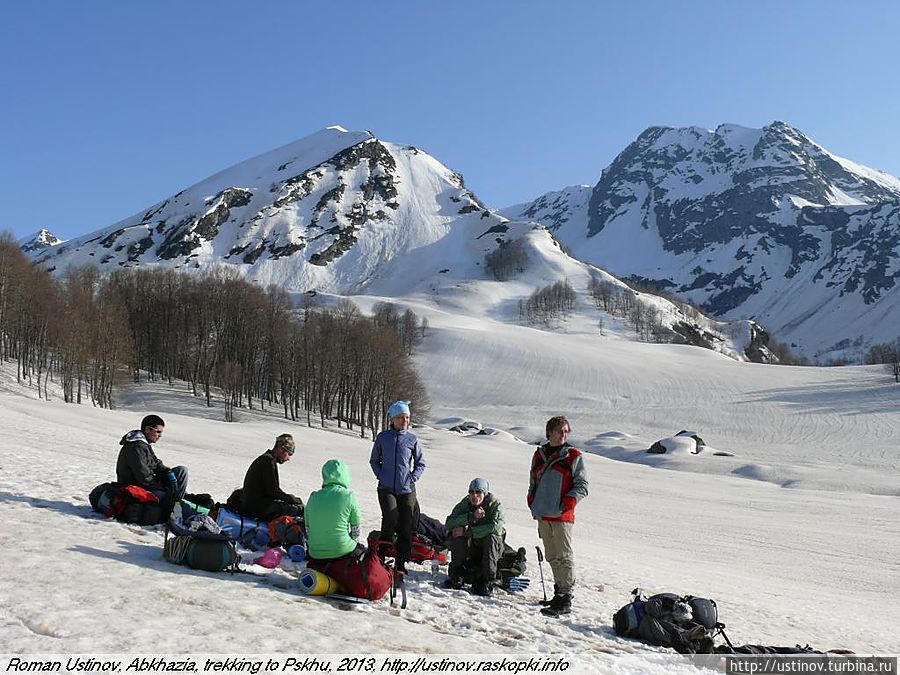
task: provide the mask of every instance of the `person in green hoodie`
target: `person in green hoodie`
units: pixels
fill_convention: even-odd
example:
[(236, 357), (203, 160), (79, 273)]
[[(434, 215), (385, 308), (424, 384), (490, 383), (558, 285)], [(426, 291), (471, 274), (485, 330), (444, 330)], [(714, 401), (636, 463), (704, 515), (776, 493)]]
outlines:
[(365, 546), (358, 543), (360, 524), (360, 507), (355, 493), (350, 490), (350, 472), (345, 462), (337, 459), (330, 459), (322, 467), (322, 488), (310, 495), (305, 508), (305, 522), (307, 530), (308, 544), (307, 554), (310, 559), (323, 561), (357, 555), (365, 551)]
[(490, 493), (488, 480), (478, 477), (471, 481), (467, 496), (458, 503), (446, 520), (448, 536), (446, 542), (452, 556), (448, 571), (449, 577), (444, 584), (446, 588), (458, 589), (464, 586), (466, 577), (474, 578), (473, 593), (483, 596), (491, 596), (498, 569), (498, 563), (503, 551), (505, 532), (503, 511), (500, 502)]
[(312, 493), (307, 502), (305, 512), (308, 542), (307, 551), (308, 558), (307, 567), (327, 575), (339, 583), (347, 594), (370, 600), (377, 600), (384, 596), (391, 584), (391, 574), (374, 551), (358, 543), (360, 526), (360, 507), (355, 493), (350, 490), (350, 471), (342, 460), (330, 459), (322, 467), (323, 484), (321, 489)]

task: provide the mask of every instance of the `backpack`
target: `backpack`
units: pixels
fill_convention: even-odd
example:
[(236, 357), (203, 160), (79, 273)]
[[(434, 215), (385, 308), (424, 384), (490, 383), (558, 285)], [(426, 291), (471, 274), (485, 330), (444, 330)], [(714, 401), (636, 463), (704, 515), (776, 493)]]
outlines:
[(420, 512), (417, 519), (414, 521), (416, 524), (414, 535), (418, 535), (430, 541), (434, 546), (434, 548), (441, 550), (445, 548), (446, 532), (446, 528), (443, 522), (428, 516)]
[[(497, 567), (498, 579), (501, 587), (507, 587), (509, 580), (524, 575), (527, 569), (526, 558), (526, 552), (523, 546), (516, 551), (504, 541), (503, 548), (503, 552), (498, 560)], [(480, 580), (481, 569), (470, 569), (464, 566), (462, 576), (465, 583), (474, 583)]]
[[(445, 564), (447, 560), (447, 553), (443, 548), (439, 548), (428, 538), (419, 534), (413, 534), (411, 538), (410, 560), (414, 562), (425, 562), (433, 560), (437, 560), (439, 564)], [(395, 547), (394, 543), (380, 540), (381, 534), (379, 530), (373, 530), (368, 534), (367, 544), (370, 549), (376, 549), (381, 546), (385, 547), (382, 554), (387, 557), (395, 557)]]
[(243, 487), (234, 490), (228, 498), (226, 504), (227, 509), (238, 514), (242, 511), (243, 501)]
[(632, 592), (633, 600), (615, 613), (613, 619), (614, 630), (620, 636), (638, 639), (653, 645), (673, 648), (681, 654), (715, 653), (714, 638), (721, 634), (727, 640), (724, 631), (724, 625), (718, 621), (717, 607), (715, 601), (705, 598), (664, 593), (646, 598), (638, 588)]
[(269, 546), (281, 546), (286, 549), (293, 545), (298, 544), (306, 545), (306, 534), (303, 517), (284, 515), (276, 518), (268, 523)]
[[(176, 564), (183, 564), (195, 569), (215, 572), (227, 570), (232, 573), (239, 570), (240, 557), (237, 553), (234, 541), (226, 531), (217, 532), (205, 529), (191, 529), (173, 519), (167, 523), (163, 554), (165, 559)], [(170, 540), (169, 533), (173, 535)]]
[(166, 501), (161, 502), (155, 494), (135, 485), (122, 485), (113, 481), (96, 486), (89, 495), (89, 500), (94, 511), (122, 522), (144, 525), (160, 524), (166, 522), (171, 512), (171, 505)]
[(357, 556), (351, 555), (340, 558), (328, 560), (308, 559), (307, 568), (318, 571), (334, 579), (349, 595), (370, 600), (380, 600), (391, 587), (392, 579), (392, 570), (386, 567), (374, 549), (370, 548), (363, 551)]
[(255, 550), (267, 546), (269, 542), (270, 536), (268, 529), (268, 523), (254, 519), (220, 506), (216, 513), (215, 522), (221, 529), (242, 545)]

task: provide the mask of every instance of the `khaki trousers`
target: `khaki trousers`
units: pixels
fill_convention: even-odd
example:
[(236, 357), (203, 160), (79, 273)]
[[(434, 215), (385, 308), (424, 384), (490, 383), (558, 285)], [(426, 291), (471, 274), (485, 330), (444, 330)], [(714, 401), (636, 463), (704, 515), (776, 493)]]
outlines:
[(555, 584), (560, 594), (571, 594), (575, 584), (574, 552), (572, 542), (574, 523), (570, 522), (560, 522), (539, 520), (538, 525), (538, 534), (544, 545), (544, 553), (553, 573)]

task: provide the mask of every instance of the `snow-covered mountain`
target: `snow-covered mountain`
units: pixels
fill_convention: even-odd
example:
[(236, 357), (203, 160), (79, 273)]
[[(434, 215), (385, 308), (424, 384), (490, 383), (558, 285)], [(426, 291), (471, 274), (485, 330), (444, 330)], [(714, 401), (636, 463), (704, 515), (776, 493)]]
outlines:
[(17, 242), (23, 251), (29, 254), (36, 253), (63, 243), (63, 240), (60, 239), (48, 229), (43, 228), (37, 232), (22, 238)]
[[(378, 286), (380, 280), (402, 277), (407, 288), (438, 273), (467, 278), (478, 272), (473, 265), (503, 240), (506, 219), (488, 211), (465, 186), (461, 177), (419, 149), (383, 142), (367, 132), (350, 132), (332, 127), (229, 168), (113, 226), (36, 253), (35, 259), (55, 269), (90, 263), (102, 268), (149, 264), (196, 269), (218, 264), (229, 264), (247, 278), (266, 284), (273, 282), (295, 291), (317, 290), (338, 293), (353, 292)], [(444, 256), (431, 255), (428, 247), (440, 245)]]
[(581, 258), (600, 265), (617, 276), (647, 281), (677, 294), (723, 318), (751, 317), (807, 355), (860, 354), (870, 343), (894, 340), (900, 333), (900, 180), (834, 155), (791, 126), (776, 121), (758, 130), (723, 124), (716, 129), (649, 127), (603, 171), (597, 185), (572, 187), (501, 211), (506, 217), (532, 219), (542, 223)]
[[(459, 297), (468, 284), (486, 281), (499, 287), (492, 292), (494, 314), (517, 320), (507, 310), (539, 288), (567, 278), (584, 299), (592, 278), (606, 282), (652, 314), (666, 341), (687, 342), (720, 351), (740, 360), (770, 361), (765, 332), (749, 321), (729, 325), (709, 320), (649, 294), (633, 294), (621, 281), (567, 255), (547, 229), (528, 220), (510, 220), (487, 209), (465, 185), (462, 177), (415, 147), (381, 141), (368, 132), (351, 132), (335, 126), (229, 168), (128, 219), (107, 228), (53, 247), (32, 250), (33, 259), (59, 273), (73, 265), (95, 264), (103, 271), (137, 265), (156, 265), (198, 271), (225, 264), (249, 279), (264, 285), (275, 283), (293, 292), (317, 291), (342, 295), (362, 293), (396, 298), (424, 294), (436, 300)], [(498, 283), (485, 268), (485, 255), (512, 240), (521, 240), (530, 262), (515, 281)], [(585, 299), (583, 310), (603, 321), (599, 311)], [(463, 301), (460, 311), (470, 312)]]

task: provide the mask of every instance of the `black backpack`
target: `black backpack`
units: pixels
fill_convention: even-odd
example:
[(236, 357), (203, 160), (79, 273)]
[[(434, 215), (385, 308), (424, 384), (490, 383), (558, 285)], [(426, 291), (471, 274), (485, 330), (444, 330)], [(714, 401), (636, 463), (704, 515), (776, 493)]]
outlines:
[(168, 519), (172, 509), (172, 505), (168, 500), (156, 501), (140, 501), (128, 490), (128, 486), (113, 482), (109, 482), (98, 485), (90, 492), (89, 499), (93, 510), (107, 517), (111, 517), (121, 522), (143, 525), (163, 524)]
[[(499, 578), (500, 586), (503, 587), (510, 579), (524, 575), (527, 568), (526, 553), (524, 548), (520, 548), (516, 551), (504, 541), (503, 548), (503, 552), (497, 563), (497, 573)], [(479, 580), (481, 572), (479, 568), (470, 569), (464, 566), (462, 573), (463, 578), (466, 583), (474, 583)]]
[(725, 626), (719, 622), (716, 603), (710, 599), (693, 596), (680, 596), (670, 593), (663, 593), (646, 598), (638, 588), (632, 592), (633, 600), (615, 613), (613, 619), (614, 630), (620, 636), (638, 639), (653, 645), (672, 648), (683, 654), (709, 654), (715, 651), (714, 638), (721, 634), (728, 643), (724, 630)]

